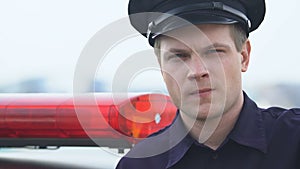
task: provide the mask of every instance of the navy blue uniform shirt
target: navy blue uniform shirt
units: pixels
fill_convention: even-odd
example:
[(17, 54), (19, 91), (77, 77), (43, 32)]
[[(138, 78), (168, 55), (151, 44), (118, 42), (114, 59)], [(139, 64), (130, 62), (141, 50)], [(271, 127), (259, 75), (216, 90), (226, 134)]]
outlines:
[(179, 115), (170, 126), (144, 140), (139, 143), (126, 155), (122, 158), (117, 166), (117, 169), (209, 169), (300, 169), (300, 109), (292, 109), (288, 110), (275, 107), (264, 109), (258, 108), (256, 104), (244, 93), (244, 103), (237, 122), (235, 126), (223, 143), (217, 150), (213, 150), (199, 143), (188, 135), (183, 125)]

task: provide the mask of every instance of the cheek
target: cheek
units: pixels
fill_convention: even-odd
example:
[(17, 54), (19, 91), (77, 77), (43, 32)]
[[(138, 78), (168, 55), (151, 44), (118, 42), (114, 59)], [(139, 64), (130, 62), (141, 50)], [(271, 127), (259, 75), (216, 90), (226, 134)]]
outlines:
[(210, 62), (207, 64), (208, 66), (210, 77), (210, 82), (213, 87), (217, 87), (223, 91), (223, 92), (232, 90), (235, 86), (239, 85), (241, 76), (241, 67), (238, 61), (239, 60), (230, 59), (227, 57), (220, 58), (220, 59), (213, 61), (215, 62)]
[(235, 92), (237, 89), (239, 92), (241, 85), (241, 64), (237, 61), (235, 62), (231, 62), (226, 64), (226, 67), (224, 67), (225, 73), (225, 83), (228, 92)]
[(181, 99), (181, 91), (180, 87), (181, 85), (179, 81), (179, 80), (167, 73), (163, 73), (163, 78), (165, 82), (167, 88), (173, 102), (177, 107), (180, 107)]

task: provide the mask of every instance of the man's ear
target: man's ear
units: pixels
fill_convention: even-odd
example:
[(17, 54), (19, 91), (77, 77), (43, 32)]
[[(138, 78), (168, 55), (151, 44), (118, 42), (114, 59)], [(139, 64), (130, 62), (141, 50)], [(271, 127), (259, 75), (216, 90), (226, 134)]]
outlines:
[(249, 39), (247, 39), (242, 48), (241, 53), (242, 58), (241, 59), (241, 70), (242, 72), (246, 72), (247, 71), (250, 60), (251, 46)]

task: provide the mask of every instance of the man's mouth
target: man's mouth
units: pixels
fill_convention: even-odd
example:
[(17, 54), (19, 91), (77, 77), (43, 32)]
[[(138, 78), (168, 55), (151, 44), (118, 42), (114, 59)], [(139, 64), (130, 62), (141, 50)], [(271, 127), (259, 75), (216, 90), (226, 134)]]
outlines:
[(201, 88), (203, 89), (196, 90), (190, 93), (192, 95), (203, 97), (205, 97), (210, 96), (213, 90), (212, 88)]

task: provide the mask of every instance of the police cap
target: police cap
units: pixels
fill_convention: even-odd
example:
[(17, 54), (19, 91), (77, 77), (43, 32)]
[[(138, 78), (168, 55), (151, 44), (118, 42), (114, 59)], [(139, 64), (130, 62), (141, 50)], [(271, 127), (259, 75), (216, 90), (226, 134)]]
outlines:
[(150, 45), (153, 46), (155, 38), (159, 35), (175, 29), (184, 26), (183, 22), (179, 23), (173, 18), (179, 18), (188, 22), (185, 23), (198, 24), (232, 24), (236, 23), (240, 24), (247, 34), (257, 29), (263, 20), (265, 15), (265, 0), (214, 0), (216, 1), (208, 0), (129, 0), (128, 11), (131, 24), (143, 35), (148, 38)]

